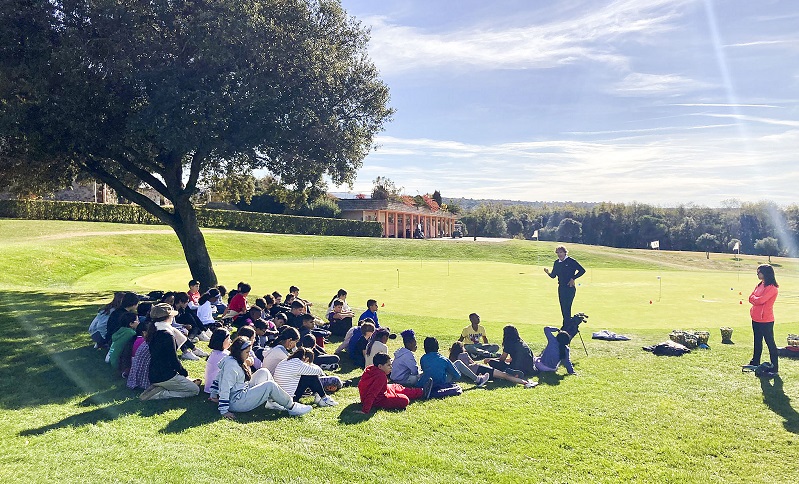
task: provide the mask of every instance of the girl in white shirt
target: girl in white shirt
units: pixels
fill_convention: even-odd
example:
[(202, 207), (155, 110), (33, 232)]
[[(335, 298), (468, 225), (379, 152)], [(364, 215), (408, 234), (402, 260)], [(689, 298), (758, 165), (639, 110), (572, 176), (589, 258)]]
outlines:
[(380, 328), (375, 331), (370, 338), (365, 351), (365, 368), (371, 366), (373, 363), (373, 358), (375, 354), (382, 353), (388, 354), (388, 349), (387, 344), (390, 334), (389, 330), (385, 328)]
[(314, 396), (315, 403), (319, 406), (334, 406), (339, 404), (326, 393), (320, 377), (324, 376), (323, 370), (313, 363), (314, 354), (312, 350), (302, 347), (298, 347), (292, 356), (278, 364), (274, 373), (275, 380), (296, 402), (309, 390)]

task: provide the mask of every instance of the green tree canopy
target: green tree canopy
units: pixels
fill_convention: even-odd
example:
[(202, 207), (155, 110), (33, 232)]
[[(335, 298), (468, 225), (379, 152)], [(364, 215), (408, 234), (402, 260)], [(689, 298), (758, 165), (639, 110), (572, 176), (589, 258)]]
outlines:
[(563, 218), (560, 222), (557, 228), (557, 240), (565, 242), (579, 242), (582, 235), (582, 223), (579, 222), (571, 218)]
[(754, 249), (757, 254), (763, 255), (767, 255), (769, 259), (769, 264), (771, 261), (771, 257), (779, 254), (779, 242), (777, 238), (771, 237), (765, 237), (765, 238), (756, 240), (754, 245)]
[[(108, 184), (122, 196), (142, 206), (174, 229), (182, 244), (192, 276), (206, 286), (217, 283), (191, 201), (202, 179), (216, 175), (266, 169), (285, 185), (301, 190), (324, 183), (325, 176), (337, 184), (352, 182), (377, 133), (391, 117), (388, 91), (366, 53), (368, 32), (333, 0), (175, 0), (167, 2), (127, 2), (120, 0), (6, 0), (0, 6), (0, 175), (8, 187), (20, 193), (67, 186), (78, 177), (93, 177)], [(143, 184), (153, 188), (175, 206), (168, 211), (137, 192)]]
[(698, 237), (696, 241), (696, 245), (702, 250), (706, 252), (707, 259), (709, 257), (709, 252), (715, 250), (718, 246), (719, 242), (717, 237), (714, 234), (704, 233)]

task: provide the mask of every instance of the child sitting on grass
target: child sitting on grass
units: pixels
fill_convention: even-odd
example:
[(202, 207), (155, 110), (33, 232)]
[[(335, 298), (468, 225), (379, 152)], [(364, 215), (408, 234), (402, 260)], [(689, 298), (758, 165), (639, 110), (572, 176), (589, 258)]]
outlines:
[(324, 347), (325, 339), (331, 335), (331, 332), (317, 326), (317, 320), (311, 313), (306, 313), (301, 316), (302, 325), (299, 329), (301, 337), (309, 334), (314, 337), (317, 345)]
[(389, 330), (385, 328), (382, 328), (375, 330), (369, 339), (365, 354), (365, 367), (371, 366), (373, 363), (373, 358), (376, 354), (381, 353), (388, 354), (388, 348), (387, 344), (390, 334)]
[(547, 344), (540, 357), (534, 358), (535, 367), (538, 371), (545, 372), (555, 372), (561, 364), (566, 368), (568, 374), (572, 375), (576, 374), (570, 360), (570, 350), (568, 345), (572, 339), (570, 334), (555, 327), (549, 326), (544, 327), (544, 333), (547, 339)]
[(363, 322), (360, 327), (361, 335), (352, 346), (352, 351), (348, 351), (351, 359), (354, 365), (360, 368), (365, 368), (366, 347), (367, 347), (369, 339), (375, 331), (375, 325), (371, 322)]
[(422, 373), (420, 383), (424, 389), (424, 394), (425, 398), (443, 398), (449, 396), (454, 396), (462, 394), (462, 390), (458, 384), (452, 382), (460, 378), (461, 374), (449, 360), (439, 353), (439, 344), (436, 338), (432, 337), (427, 337), (424, 341), (423, 346), (426, 354), (420, 358), (420, 362)]
[(390, 357), (384, 353), (376, 353), (373, 358), (373, 365), (367, 367), (360, 379), (358, 386), (362, 406), (362, 410), (357, 413), (368, 414), (372, 408), (397, 409), (405, 409), (412, 399), (422, 398), (424, 391), (420, 388), (406, 388), (398, 384), (388, 384), (387, 375), (392, 372), (392, 363)]
[[(120, 320), (121, 327), (112, 335), (110, 348), (107, 356), (107, 360), (115, 370), (120, 369), (120, 362), (125, 351), (125, 347), (133, 342), (136, 336), (136, 329), (139, 323), (137, 314), (128, 312), (121, 315)], [(129, 362), (123, 365), (123, 370), (127, 370), (131, 367)]]
[(345, 310), (345, 304), (343, 300), (337, 299), (333, 301), (331, 309), (327, 315), (330, 329), (333, 334), (337, 336), (345, 336), (348, 330), (352, 328), (354, 313), (348, 310)]
[(153, 306), (150, 312), (150, 319), (154, 322), (156, 330), (151, 339), (150, 346), (151, 358), (149, 370), (149, 377), (152, 383), (140, 396), (141, 401), (160, 399), (192, 397), (199, 394), (201, 380), (197, 379), (193, 381), (188, 378), (188, 373), (177, 358), (176, 349), (185, 341), (185, 337), (172, 327), (172, 321), (177, 312), (168, 304), (160, 303)]
[(533, 375), (537, 373), (534, 363), (534, 356), (528, 345), (522, 340), (517, 329), (512, 325), (508, 325), (503, 328), (503, 351), (501, 355), (498, 359), (485, 360), (493, 368), (521, 379), (529, 375)]
[(492, 368), (489, 366), (476, 363), (472, 360), (468, 352), (465, 351), (463, 343), (459, 341), (454, 343), (450, 350), (449, 359), (454, 363), (458, 361), (467, 366), (469, 370), (478, 375), (486, 375), (488, 380), (495, 378), (522, 385), (526, 388), (534, 388), (538, 383), (516, 377)]
[(89, 329), (89, 333), (94, 343), (94, 348), (99, 349), (105, 346), (107, 335), (107, 324), (110, 316), (113, 311), (119, 308), (125, 293), (123, 292), (116, 292), (111, 302), (101, 308), (91, 323)]
[(374, 322), (376, 328), (380, 328), (377, 311), (378, 311), (378, 305), (377, 301), (373, 299), (369, 299), (367, 302), (367, 309), (359, 316), (358, 321), (362, 321), (368, 318)]
[(411, 328), (400, 333), (404, 346), (394, 353), (394, 360), (392, 365), (391, 378), (395, 383), (406, 386), (413, 387), (418, 385), (420, 378), (419, 369), (415, 357), (413, 353), (417, 350), (417, 342), (415, 337), (415, 333)]
[(300, 338), (298, 331), (293, 327), (285, 326), (276, 339), (272, 348), (264, 352), (262, 366), (270, 371), (274, 375), (277, 365), (288, 357), (295, 348)]
[[(244, 325), (239, 328), (235, 333), (235, 337), (244, 337), (248, 338), (251, 342), (255, 340), (256, 335), (254, 327), (249, 325)], [(250, 353), (252, 357), (253, 363), (253, 371), (260, 369), (262, 366), (262, 360), (257, 357), (255, 350), (255, 346), (251, 345), (250, 348)]]
[(325, 376), (323, 370), (313, 363), (314, 356), (312, 350), (299, 346), (290, 357), (277, 365), (274, 375), (275, 381), (297, 402), (308, 391), (314, 395), (314, 399), (317, 406), (337, 406), (337, 402), (327, 395), (325, 385), (321, 379)]
[(149, 373), (150, 355), (149, 342), (151, 337), (155, 331), (155, 326), (150, 320), (145, 323), (139, 323), (137, 330), (143, 328), (139, 337), (134, 342), (132, 354), (131, 366), (127, 380), (127, 387), (131, 389), (141, 388), (145, 389), (150, 386)]
[(213, 331), (209, 343), (209, 348), (212, 350), (206, 362), (205, 377), (205, 384), (204, 391), (209, 394), (212, 398), (216, 396), (216, 392), (212, 390), (213, 383), (217, 378), (219, 370), (219, 364), (223, 359), (229, 355), (228, 349), (232, 343), (230, 337), (228, 330), (223, 328), (218, 328)]
[[(251, 342), (247, 337), (237, 337), (230, 346), (230, 356), (226, 357), (219, 365), (218, 382), (219, 393), (218, 406), (219, 411), (222, 416), (229, 419), (235, 419), (235, 412), (246, 412), (268, 403), (271, 399), (281, 408), (287, 410), (290, 415), (295, 416), (303, 415), (311, 410), (310, 406), (292, 401), (291, 397), (277, 384), (268, 370), (262, 369), (251, 372), (252, 363), (250, 354)], [(268, 408), (277, 408), (272, 405)]]
[(477, 313), (472, 313), (469, 315), (470, 325), (464, 328), (458, 341), (464, 343), (465, 351), (468, 351), (470, 357), (478, 359), (493, 358), (498, 357), (499, 346), (494, 344), (489, 344), (486, 334), (485, 328), (480, 324), (481, 320)]

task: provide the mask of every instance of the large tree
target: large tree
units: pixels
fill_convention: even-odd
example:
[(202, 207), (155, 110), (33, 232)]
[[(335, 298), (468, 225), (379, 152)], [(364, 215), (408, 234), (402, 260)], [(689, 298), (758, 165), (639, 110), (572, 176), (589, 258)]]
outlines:
[[(388, 90), (365, 51), (369, 33), (333, 0), (180, 0), (141, 2), (118, 0), (5, 0), (0, 7), (0, 177), (11, 190), (30, 193), (65, 186), (77, 178), (95, 178), (108, 184), (125, 198), (138, 204), (174, 229), (182, 245), (192, 276), (210, 286), (217, 282), (191, 199), (202, 179), (225, 173), (248, 173), (255, 169), (266, 169), (283, 184), (300, 190), (324, 184), (325, 175), (337, 184), (351, 182), (378, 133), (391, 116)], [(174, 206), (166, 210), (138, 192), (142, 185), (152, 187)]]

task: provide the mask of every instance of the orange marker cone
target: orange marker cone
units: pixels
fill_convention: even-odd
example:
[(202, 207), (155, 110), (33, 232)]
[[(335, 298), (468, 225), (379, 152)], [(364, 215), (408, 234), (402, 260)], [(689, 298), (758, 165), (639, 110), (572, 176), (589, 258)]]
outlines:
[(385, 303), (383, 303), (382, 302), (381, 307), (385, 307)]
[(649, 304), (652, 304), (654, 302), (651, 300), (650, 299)]

